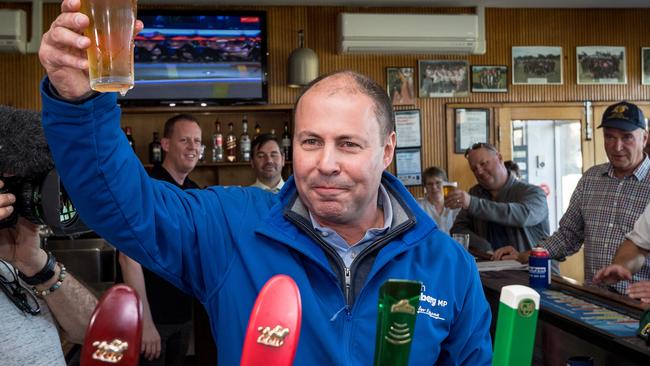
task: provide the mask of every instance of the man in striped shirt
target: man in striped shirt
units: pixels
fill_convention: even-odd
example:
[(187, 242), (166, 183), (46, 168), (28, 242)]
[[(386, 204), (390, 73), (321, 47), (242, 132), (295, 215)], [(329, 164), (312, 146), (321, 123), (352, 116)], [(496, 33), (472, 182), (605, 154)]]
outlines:
[[(650, 199), (650, 161), (643, 151), (648, 138), (647, 126), (642, 112), (636, 105), (626, 102), (621, 102), (607, 107), (599, 128), (603, 128), (605, 149), (610, 163), (598, 165), (591, 168), (584, 174), (572, 195), (568, 209), (560, 221), (559, 229), (550, 237), (538, 244), (548, 250), (552, 258), (561, 260), (575, 253), (584, 245), (585, 262), (584, 267), (586, 284), (592, 283), (594, 276), (599, 269), (611, 263), (616, 251), (625, 238), (625, 234), (632, 231), (635, 222), (644, 210)], [(511, 259), (516, 258), (523, 262), (527, 262), (529, 252), (519, 253), (511, 246), (496, 250), (493, 259)], [(646, 259), (646, 266), (634, 275), (632, 281), (650, 280), (650, 264)], [(611, 285), (619, 293), (625, 294), (629, 281), (621, 281)]]

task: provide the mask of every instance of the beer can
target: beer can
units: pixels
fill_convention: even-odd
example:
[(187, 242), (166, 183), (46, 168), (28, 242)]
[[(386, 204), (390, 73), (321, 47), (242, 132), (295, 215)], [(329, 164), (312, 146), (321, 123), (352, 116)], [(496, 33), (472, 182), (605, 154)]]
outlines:
[(533, 288), (549, 288), (551, 281), (551, 263), (550, 256), (547, 250), (541, 247), (536, 247), (531, 250), (529, 258), (529, 285)]

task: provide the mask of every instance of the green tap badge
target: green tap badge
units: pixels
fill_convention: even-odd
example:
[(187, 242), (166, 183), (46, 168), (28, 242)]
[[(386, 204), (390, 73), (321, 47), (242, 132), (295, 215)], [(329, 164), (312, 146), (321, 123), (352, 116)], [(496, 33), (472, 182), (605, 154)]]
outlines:
[(379, 293), (376, 343), (374, 366), (394, 366), (407, 365), (414, 333), (414, 329), (420, 298), (422, 283), (418, 281), (402, 280), (387, 280), (381, 287)]

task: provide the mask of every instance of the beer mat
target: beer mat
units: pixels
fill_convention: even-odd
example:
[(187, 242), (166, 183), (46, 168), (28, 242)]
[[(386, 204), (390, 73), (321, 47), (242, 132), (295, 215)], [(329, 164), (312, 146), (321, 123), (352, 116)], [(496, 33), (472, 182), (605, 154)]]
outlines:
[(591, 326), (612, 335), (622, 337), (632, 337), (636, 335), (639, 324), (639, 320), (633, 318), (627, 315), (598, 304), (593, 300), (588, 301), (573, 296), (566, 293), (553, 290), (546, 289), (540, 291), (541, 301), (541, 308), (554, 311)]
[(478, 271), (481, 272), (495, 271), (510, 270), (528, 270), (528, 264), (522, 264), (515, 260), (503, 260), (501, 261), (487, 261), (477, 262)]

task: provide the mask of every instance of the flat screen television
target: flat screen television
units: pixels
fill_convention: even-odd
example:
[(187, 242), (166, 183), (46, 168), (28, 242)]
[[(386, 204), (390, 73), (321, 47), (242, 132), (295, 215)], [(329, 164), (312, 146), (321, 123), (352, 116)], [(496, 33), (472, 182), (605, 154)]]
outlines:
[(266, 13), (258, 11), (216, 11), (138, 10), (138, 16), (144, 23), (144, 28), (135, 38), (135, 61), (134, 65), (135, 85), (124, 97), (120, 97), (120, 104), (141, 105), (190, 105), (203, 103), (217, 105), (252, 104), (262, 104), (267, 102), (267, 82), (266, 78), (267, 60)]

